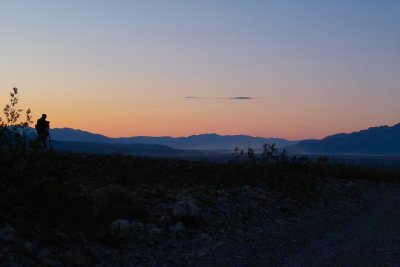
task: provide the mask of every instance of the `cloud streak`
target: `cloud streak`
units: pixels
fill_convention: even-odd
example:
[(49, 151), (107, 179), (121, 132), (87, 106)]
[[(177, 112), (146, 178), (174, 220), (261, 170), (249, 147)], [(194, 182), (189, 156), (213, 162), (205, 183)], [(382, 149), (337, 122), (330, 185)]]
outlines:
[(257, 99), (257, 98), (246, 96), (227, 97), (223, 98), (208, 98), (193, 96), (188, 96), (184, 98), (187, 99), (209, 99), (226, 100), (252, 100)]
[(184, 98), (187, 99), (204, 99), (206, 98), (193, 96), (188, 96)]
[(238, 97), (223, 98), (220, 99), (235, 100), (252, 100), (256, 99), (256, 98), (245, 96), (236, 96)]

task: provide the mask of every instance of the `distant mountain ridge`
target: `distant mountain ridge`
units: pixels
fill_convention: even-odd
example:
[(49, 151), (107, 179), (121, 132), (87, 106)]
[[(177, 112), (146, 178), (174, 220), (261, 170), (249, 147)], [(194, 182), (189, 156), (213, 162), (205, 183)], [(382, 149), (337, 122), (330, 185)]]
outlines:
[(178, 149), (218, 150), (232, 150), (236, 147), (245, 148), (249, 146), (256, 149), (261, 148), (264, 143), (275, 143), (279, 147), (284, 147), (295, 144), (297, 141), (291, 141), (281, 138), (270, 138), (256, 137), (245, 135), (230, 135), (206, 134), (194, 135), (186, 137), (173, 137), (167, 136), (159, 137), (137, 136), (132, 137), (112, 138), (99, 134), (94, 134), (89, 132), (76, 129), (66, 128), (55, 128), (51, 130), (51, 137), (55, 140), (75, 142), (109, 143), (112, 144), (155, 144)]
[(400, 123), (393, 126), (381, 126), (368, 128), (368, 129), (346, 134), (344, 133), (328, 136), (320, 140), (303, 140), (294, 145), (288, 147), (289, 152), (296, 153), (345, 154), (375, 154), (400, 155)]
[[(291, 141), (279, 138), (271, 138), (255, 137), (244, 135), (228, 135), (224, 136), (216, 134), (206, 134), (194, 135), (186, 137), (172, 137), (168, 136), (158, 137), (139, 136), (118, 138), (112, 138), (99, 134), (95, 134), (85, 131), (68, 128), (55, 128), (50, 130), (52, 139), (60, 141), (63, 147), (68, 151), (68, 143), (76, 150), (84, 147), (88, 150), (93, 151), (97, 150), (112, 151), (144, 151), (145, 147), (137, 147), (133, 150), (133, 145), (158, 145), (163, 147), (154, 146), (145, 148), (152, 151), (159, 150), (165, 153), (167, 148), (182, 150), (219, 150), (232, 151), (235, 147), (244, 148), (251, 147), (255, 149), (260, 149), (264, 143), (276, 143), (278, 148), (286, 148), (290, 153), (297, 154), (360, 154), (383, 155), (400, 155), (400, 123), (392, 126), (382, 126), (374, 127), (350, 133), (342, 133), (331, 135), (319, 140), (313, 139), (298, 141)], [(30, 134), (35, 135), (34, 129), (30, 129)], [(101, 148), (95, 148), (95, 146), (101, 146)], [(176, 150), (172, 153), (179, 153)], [(123, 147), (118, 145), (127, 145)]]
[(160, 145), (144, 144), (116, 144), (108, 143), (86, 142), (62, 141), (56, 140), (52, 140), (52, 146), (58, 151), (80, 153), (110, 154), (126, 154), (142, 156), (184, 156), (189, 154), (191, 152), (188, 150), (183, 150), (175, 149), (168, 147)]

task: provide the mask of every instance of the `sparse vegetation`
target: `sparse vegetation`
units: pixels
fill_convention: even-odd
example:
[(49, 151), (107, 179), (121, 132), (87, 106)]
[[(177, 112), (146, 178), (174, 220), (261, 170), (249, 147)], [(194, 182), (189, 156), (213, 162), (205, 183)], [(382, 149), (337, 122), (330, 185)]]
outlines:
[(96, 209), (95, 219), (99, 220), (102, 222), (110, 223), (115, 220), (122, 218), (129, 219), (137, 219), (142, 220), (146, 219), (147, 214), (144, 203), (143, 203), (138, 199), (126, 188), (120, 185), (107, 185), (96, 190), (94, 194), (95, 197)]
[(18, 88), (14, 87), (10, 95), (10, 100), (9, 104), (5, 105), (3, 111), (5, 118), (0, 117), (0, 148), (13, 148), (26, 149), (28, 145), (27, 132), (27, 128), (32, 122), (31, 110), (28, 108), (25, 112), (25, 116), (24, 120), (21, 120), (21, 115), (23, 112), (25, 110), (19, 107), (19, 97)]
[[(259, 224), (261, 220), (268, 219), (267, 207), (263, 205), (266, 192), (286, 197), (273, 208), (282, 214), (291, 214), (299, 208), (326, 200), (329, 196), (320, 186), (328, 178), (362, 179), (388, 181), (398, 181), (399, 177), (397, 173), (376, 168), (366, 169), (343, 163), (331, 163), (325, 158), (313, 161), (303, 157), (289, 157), (284, 153), (277, 153), (272, 146), (266, 146), (267, 151), (259, 155), (239, 151), (239, 161), (237, 156), (230, 163), (215, 163), (204, 161), (193, 162), (177, 159), (159, 159), (141, 158), (119, 155), (72, 154), (41, 151), (9, 152), (1, 152), (0, 173), (0, 225), (11, 224), (29, 237), (57, 246), (57, 232), (67, 233), (74, 240), (81, 240), (83, 235), (92, 240), (108, 244), (123, 244), (119, 236), (116, 240), (110, 229), (110, 222), (121, 219), (135, 222), (133, 229), (133, 240), (147, 240), (157, 233), (165, 233), (165, 237), (178, 235), (182, 239), (181, 230), (187, 228), (202, 229), (208, 231), (217, 231), (222, 228), (237, 228)], [(174, 217), (174, 203), (178, 203), (188, 215)], [(285, 203), (297, 203), (297, 208)], [(209, 221), (207, 216), (212, 216), (213, 220)], [(189, 230), (184, 236), (191, 235)], [(225, 205), (239, 205), (230, 207)]]
[[(200, 187), (220, 189), (247, 185), (264, 187), (296, 196), (302, 201), (310, 201), (309, 195), (316, 198), (318, 181), (322, 178), (364, 179), (386, 181), (398, 181), (399, 177), (397, 173), (378, 168), (366, 168), (344, 163), (330, 163), (328, 159), (322, 158), (316, 161), (312, 161), (304, 157), (295, 157), (289, 158), (286, 154), (266, 151), (259, 156), (253, 155), (247, 159), (247, 153), (241, 153), (240, 160), (235, 157), (230, 163), (215, 163), (203, 161), (193, 162), (176, 159), (149, 159), (118, 155), (104, 156), (100, 155), (70, 154), (44, 152), (8, 153), (2, 152), (0, 171), (2, 175), (0, 182), (1, 198), (0, 217), (4, 219), (15, 216), (13, 220), (18, 221), (24, 214), (14, 214), (17, 210), (10, 211), (14, 205), (38, 212), (44, 221), (61, 223), (66, 226), (85, 227), (89, 224), (108, 224), (112, 219), (123, 218), (147, 220), (146, 204), (150, 196), (145, 192), (157, 189), (179, 193), (183, 190)], [(268, 150), (273, 146), (267, 146)]]

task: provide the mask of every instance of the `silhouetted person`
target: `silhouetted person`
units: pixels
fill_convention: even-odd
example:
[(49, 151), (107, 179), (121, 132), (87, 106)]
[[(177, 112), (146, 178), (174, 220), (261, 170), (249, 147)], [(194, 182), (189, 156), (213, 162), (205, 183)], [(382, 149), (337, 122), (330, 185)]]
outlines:
[(49, 126), (50, 122), (48, 121), (46, 121), (47, 115), (43, 113), (41, 118), (37, 120), (37, 125), (36, 123), (35, 128), (37, 132), (37, 141), (45, 147), (47, 146), (47, 139), (49, 136)]

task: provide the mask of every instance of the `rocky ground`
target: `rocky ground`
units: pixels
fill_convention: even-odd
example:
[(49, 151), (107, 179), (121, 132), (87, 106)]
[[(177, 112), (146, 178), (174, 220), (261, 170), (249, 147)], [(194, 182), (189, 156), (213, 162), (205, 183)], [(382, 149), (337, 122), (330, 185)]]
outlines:
[(40, 233), (27, 235), (20, 226), (16, 227), (13, 222), (3, 218), (4, 223), (0, 228), (0, 266), (184, 266), (397, 266), (400, 261), (400, 212), (398, 206), (400, 188), (396, 185), (363, 181), (351, 181), (336, 179), (322, 179), (318, 182), (316, 195), (310, 196), (299, 194), (278, 193), (262, 186), (246, 186), (219, 188), (204, 185), (184, 190), (171, 190), (162, 186), (136, 189), (130, 193), (145, 200), (151, 219), (143, 221), (123, 218), (111, 222), (107, 233), (109, 242), (94, 240), (82, 233), (72, 233), (58, 232), (53, 234), (47, 243), (40, 237)]

